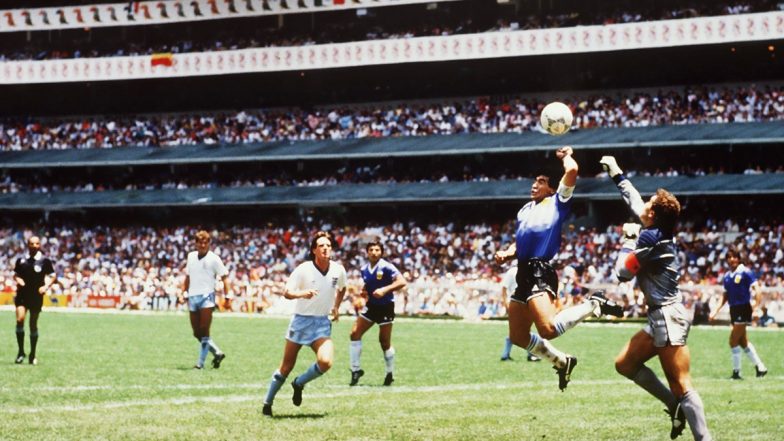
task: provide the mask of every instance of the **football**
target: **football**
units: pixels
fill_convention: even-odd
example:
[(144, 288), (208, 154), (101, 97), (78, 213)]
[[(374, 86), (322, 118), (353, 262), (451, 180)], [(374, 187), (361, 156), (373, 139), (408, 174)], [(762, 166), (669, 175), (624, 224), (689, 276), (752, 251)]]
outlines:
[(552, 135), (562, 135), (569, 131), (570, 128), (573, 121), (573, 116), (571, 111), (568, 106), (560, 102), (552, 102), (543, 108), (540, 118), (540, 122), (543, 129)]

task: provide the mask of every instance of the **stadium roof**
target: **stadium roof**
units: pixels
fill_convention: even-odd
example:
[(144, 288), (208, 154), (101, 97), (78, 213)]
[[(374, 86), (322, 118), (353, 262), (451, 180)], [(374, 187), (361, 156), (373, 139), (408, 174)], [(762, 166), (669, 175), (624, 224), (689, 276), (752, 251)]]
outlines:
[(108, 149), (79, 149), (12, 152), (0, 152), (0, 168), (36, 168), (47, 167), (156, 165), (231, 162), (255, 162), (289, 160), (349, 159), (504, 153), (550, 150), (560, 145), (568, 144), (580, 149), (612, 149), (678, 147), (705, 147), (727, 145), (784, 143), (784, 121), (773, 122), (663, 126), (639, 128), (605, 128), (577, 130), (560, 137), (554, 137), (540, 133), (471, 134), (418, 137), (372, 138), (332, 141), (283, 141), (232, 146), (206, 145), (167, 147), (124, 147)]
[[(350, 184), (315, 187), (294, 187), (286, 186), (259, 188), (253, 187), (175, 190), (143, 190), (125, 191), (38, 193), (21, 193), (0, 195), (0, 209), (68, 210), (90, 208), (177, 206), (324, 206), (346, 204), (370, 204), (493, 201), (521, 201), (530, 198), (530, 180), (509, 181), (387, 184)], [(713, 175), (701, 177), (678, 177), (674, 178), (642, 177), (633, 178), (635, 184), (642, 194), (652, 194), (659, 187), (666, 188), (678, 196), (711, 195), (784, 194), (784, 174), (766, 174), (762, 175)], [(619, 193), (610, 179), (579, 179), (575, 197), (584, 200), (602, 200), (619, 199)]]

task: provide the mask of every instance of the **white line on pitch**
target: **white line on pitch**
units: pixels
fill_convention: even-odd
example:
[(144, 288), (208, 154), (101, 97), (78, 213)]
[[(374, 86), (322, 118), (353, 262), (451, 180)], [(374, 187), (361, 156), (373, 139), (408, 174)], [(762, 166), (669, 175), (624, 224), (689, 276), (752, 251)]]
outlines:
[[(252, 395), (236, 395), (209, 397), (181, 397), (162, 399), (152, 399), (117, 401), (91, 404), (43, 406), (29, 407), (12, 407), (5, 410), (11, 414), (20, 413), (65, 412), (99, 410), (134, 407), (144, 407), (194, 404), (199, 403), (236, 403), (256, 401), (260, 404), (263, 397), (261, 393)], [(551, 388), (555, 385), (538, 382), (524, 382), (520, 383), (484, 384), (472, 384), (429, 386), (397, 386), (389, 388), (373, 387), (326, 386), (335, 392), (306, 394), (309, 399), (326, 399), (342, 397), (416, 393), (450, 392), (463, 391), (485, 391), (489, 389), (502, 390), (531, 388), (536, 389)], [(572, 382), (572, 386), (589, 385), (593, 386), (632, 384), (627, 380), (620, 379), (616, 380), (577, 380)], [(255, 384), (243, 384), (241, 385), (226, 385), (218, 387), (204, 387), (203, 389), (251, 388), (261, 389), (261, 385)], [(718, 382), (727, 383), (727, 379), (711, 379), (703, 378), (697, 379), (699, 383), (714, 383)], [(782, 380), (784, 376), (774, 376), (769, 379)], [(140, 390), (145, 386), (138, 386)]]

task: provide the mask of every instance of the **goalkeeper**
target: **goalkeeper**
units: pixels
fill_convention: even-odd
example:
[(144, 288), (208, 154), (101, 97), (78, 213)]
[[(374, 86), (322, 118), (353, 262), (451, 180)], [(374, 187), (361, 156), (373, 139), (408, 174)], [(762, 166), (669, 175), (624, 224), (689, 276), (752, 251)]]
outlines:
[[(615, 267), (619, 280), (626, 281), (636, 277), (638, 285), (644, 294), (648, 309), (648, 323), (645, 328), (634, 335), (616, 358), (615, 365), (618, 372), (630, 379), (665, 404), (671, 419), (671, 439), (678, 437), (684, 429), (687, 419), (695, 440), (710, 440), (702, 399), (692, 385), (689, 371), (690, 359), (687, 338), (691, 323), (684, 308), (682, 296), (678, 288), (679, 270), (676, 258), (677, 253), (673, 234), (680, 211), (680, 204), (674, 195), (660, 188), (646, 203), (623, 173), (612, 156), (603, 156), (600, 163), (617, 185), (622, 197), (642, 224), (624, 224), (622, 245)], [(669, 384), (669, 390), (645, 363), (657, 355)]]

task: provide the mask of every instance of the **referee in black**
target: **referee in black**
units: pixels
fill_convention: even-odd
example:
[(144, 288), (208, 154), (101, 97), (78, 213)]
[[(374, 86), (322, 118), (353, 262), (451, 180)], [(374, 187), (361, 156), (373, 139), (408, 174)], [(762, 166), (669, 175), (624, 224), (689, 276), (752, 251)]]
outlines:
[(16, 334), (18, 346), (18, 353), (15, 363), (20, 364), (24, 362), (25, 355), (24, 348), (24, 323), (27, 311), (31, 312), (29, 324), (31, 349), (29, 359), (31, 365), (37, 365), (36, 348), (39, 335), (37, 325), (43, 302), (43, 297), (50, 287), (57, 279), (52, 262), (40, 252), (40, 237), (33, 236), (28, 239), (28, 257), (17, 259), (14, 270), (17, 289), (15, 298), (16, 314)]

